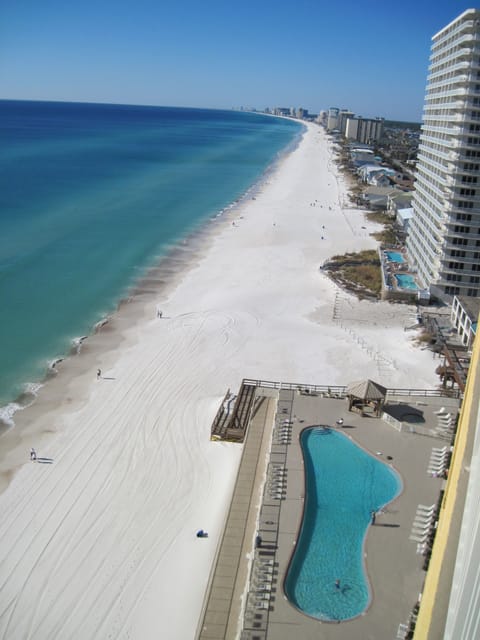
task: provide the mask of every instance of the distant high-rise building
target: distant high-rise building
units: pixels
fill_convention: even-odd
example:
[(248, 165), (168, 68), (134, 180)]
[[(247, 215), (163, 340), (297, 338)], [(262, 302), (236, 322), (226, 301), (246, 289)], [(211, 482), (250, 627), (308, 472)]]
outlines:
[(449, 303), (455, 295), (478, 297), (480, 290), (480, 45), (480, 10), (469, 9), (433, 36), (417, 165), (416, 188), (413, 200), (414, 213), (411, 221), (407, 243), (410, 263), (417, 271), (420, 284), (435, 297)]
[(332, 131), (338, 128), (338, 123), (339, 109), (335, 107), (331, 107), (328, 111), (327, 119), (327, 123), (326, 127), (328, 131)]
[(347, 117), (346, 121), (345, 134), (346, 138), (369, 144), (379, 140), (381, 137), (383, 132), (384, 118), (367, 119), (360, 116), (355, 117)]
[(341, 109), (338, 115), (338, 129), (344, 136), (346, 131), (347, 121), (349, 118), (353, 118), (355, 114), (352, 112), (346, 109)]

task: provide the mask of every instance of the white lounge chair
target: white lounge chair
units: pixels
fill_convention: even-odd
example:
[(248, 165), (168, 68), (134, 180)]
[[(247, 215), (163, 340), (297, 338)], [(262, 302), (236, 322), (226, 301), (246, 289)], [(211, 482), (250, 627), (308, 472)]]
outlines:
[(442, 460), (447, 458), (450, 456), (450, 452), (448, 451), (444, 451), (446, 452), (437, 452), (439, 453), (434, 452), (430, 455), (430, 459), (433, 460)]
[(416, 518), (413, 522), (413, 526), (431, 526), (435, 517), (433, 515), (426, 519), (421, 518)]
[(432, 528), (432, 527), (433, 526), (429, 525), (428, 526), (418, 527), (412, 526), (411, 533), (412, 535), (421, 536), (428, 535)]
[(441, 415), (447, 413), (445, 407), (441, 407), (439, 410), (435, 411), (433, 411), (433, 414), (439, 416), (437, 415)]
[(432, 461), (430, 461), (429, 466), (429, 468), (434, 468), (432, 469), (439, 468), (443, 468), (446, 466), (447, 462), (447, 461), (445, 458), (444, 460)]
[(410, 534), (409, 539), (415, 542), (419, 543), (423, 543), (427, 541), (431, 533), (427, 533), (422, 535)]
[(406, 637), (409, 631), (409, 626), (405, 624), (399, 624), (396, 637), (399, 640), (404, 640)]
[(438, 477), (438, 476), (443, 474), (445, 471), (446, 467), (442, 467), (438, 468), (439, 467), (436, 467), (432, 468), (428, 468), (427, 471), (428, 474)]

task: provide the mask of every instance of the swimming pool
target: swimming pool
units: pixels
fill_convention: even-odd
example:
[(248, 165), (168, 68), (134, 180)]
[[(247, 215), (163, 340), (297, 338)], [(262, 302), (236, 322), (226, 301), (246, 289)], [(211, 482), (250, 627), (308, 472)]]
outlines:
[(370, 594), (363, 561), (363, 544), (366, 532), (371, 522), (371, 512), (379, 510), (399, 493), (402, 485), (399, 475), (388, 466), (375, 458), (359, 447), (341, 433), (324, 427), (316, 427), (302, 431), (301, 442), (305, 464), (306, 499), (301, 531), (285, 582), (285, 592), (289, 600), (305, 614), (325, 621), (346, 620), (358, 616), (369, 604)]
[(405, 262), (405, 260), (400, 252), (384, 251), (385, 255), (387, 256), (388, 260), (392, 262), (401, 263)]
[(397, 281), (397, 285), (399, 288), (413, 290), (417, 290), (418, 287), (414, 280), (414, 277), (408, 274), (396, 274), (395, 277)]

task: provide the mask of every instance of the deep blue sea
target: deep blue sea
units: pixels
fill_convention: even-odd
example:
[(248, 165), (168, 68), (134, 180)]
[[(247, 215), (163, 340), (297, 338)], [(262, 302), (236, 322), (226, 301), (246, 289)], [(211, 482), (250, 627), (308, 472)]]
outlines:
[(172, 246), (244, 194), (286, 147), (297, 139), (302, 125), (292, 121), (243, 112), (176, 108), (40, 102), (0, 101), (0, 324), (0, 408), (8, 404), (33, 383), (44, 378), (48, 362), (69, 352), (74, 338), (91, 333), (94, 324), (109, 313), (147, 268), (159, 260)]

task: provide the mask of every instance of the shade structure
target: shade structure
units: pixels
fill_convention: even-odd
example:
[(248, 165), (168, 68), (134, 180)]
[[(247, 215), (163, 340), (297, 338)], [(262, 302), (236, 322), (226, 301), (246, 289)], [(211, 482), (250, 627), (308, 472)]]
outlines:
[(375, 415), (379, 416), (383, 407), (387, 391), (385, 387), (369, 379), (355, 382), (349, 384), (346, 389), (346, 393), (349, 403), (349, 410), (360, 410), (363, 412), (367, 406), (374, 411)]

